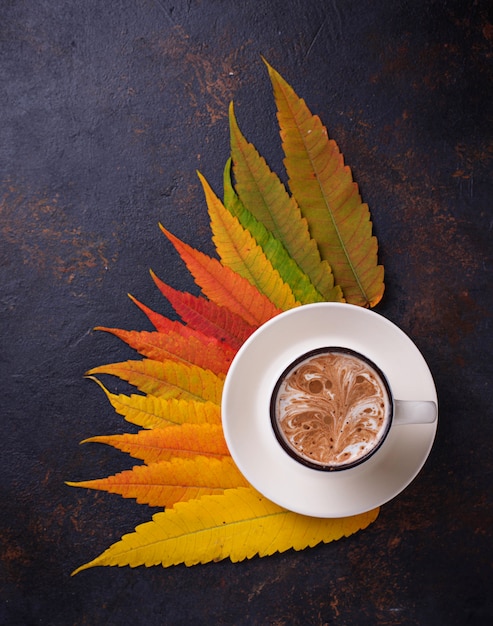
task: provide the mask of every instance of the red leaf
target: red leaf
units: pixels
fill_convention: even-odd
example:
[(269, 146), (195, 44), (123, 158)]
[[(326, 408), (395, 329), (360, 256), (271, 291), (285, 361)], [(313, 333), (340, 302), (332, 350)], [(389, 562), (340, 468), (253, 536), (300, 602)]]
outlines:
[(255, 331), (256, 327), (249, 324), (241, 317), (228, 309), (202, 297), (198, 297), (186, 292), (178, 291), (161, 281), (152, 271), (152, 277), (160, 291), (169, 301), (176, 312), (188, 326), (229, 345), (233, 350), (238, 350), (247, 338)]
[(133, 295), (128, 294), (131, 300), (144, 312), (158, 332), (168, 332), (170, 329), (170, 324), (171, 320), (164, 316), (160, 314), (155, 312), (132, 296)]

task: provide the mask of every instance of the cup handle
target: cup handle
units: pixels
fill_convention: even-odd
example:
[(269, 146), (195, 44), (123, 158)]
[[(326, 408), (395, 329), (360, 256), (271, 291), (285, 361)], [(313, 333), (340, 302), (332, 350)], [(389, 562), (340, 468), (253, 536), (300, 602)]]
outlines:
[(434, 423), (437, 418), (437, 404), (433, 401), (414, 401), (394, 400), (394, 420), (396, 424), (415, 424)]

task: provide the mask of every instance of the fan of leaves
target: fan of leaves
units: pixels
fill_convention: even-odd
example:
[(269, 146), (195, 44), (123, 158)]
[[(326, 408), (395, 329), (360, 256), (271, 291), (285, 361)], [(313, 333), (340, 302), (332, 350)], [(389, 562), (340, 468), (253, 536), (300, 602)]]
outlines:
[[(156, 328), (153, 332), (99, 328), (120, 338), (144, 358), (101, 366), (88, 373), (101, 387), (116, 411), (131, 423), (142, 428), (136, 433), (93, 437), (87, 441), (108, 444), (144, 462), (108, 478), (67, 484), (112, 492), (144, 504), (165, 508), (76, 572), (97, 565), (190, 565), (227, 558), (236, 561), (291, 549), (299, 550), (351, 534), (373, 522), (379, 510), (344, 519), (317, 519), (287, 511), (266, 499), (251, 487), (233, 463), (222, 434), (220, 410), (221, 394), (227, 370), (237, 350), (255, 329), (274, 316), (290, 308), (318, 301), (344, 301), (367, 307), (375, 306), (383, 295), (383, 268), (377, 262), (377, 247), (367, 205), (362, 203), (356, 183), (338, 148), (319, 119), (273, 68), (266, 63), (273, 88), (290, 191), (241, 133), (230, 105), (231, 156), (224, 169), (224, 196), (221, 201), (200, 173), (218, 258), (206, 256), (161, 227), (201, 289), (201, 296), (176, 290), (151, 273), (155, 283), (182, 321), (172, 321), (132, 298)], [(130, 395), (110, 393), (99, 380), (98, 375), (112, 375), (127, 382), (139, 392)]]

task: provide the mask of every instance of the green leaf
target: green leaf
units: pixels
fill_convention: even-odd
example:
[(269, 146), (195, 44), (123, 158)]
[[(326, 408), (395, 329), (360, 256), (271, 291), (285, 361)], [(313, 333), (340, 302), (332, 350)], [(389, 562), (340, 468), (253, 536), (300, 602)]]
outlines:
[(380, 300), (384, 292), (383, 267), (377, 264), (377, 240), (373, 235), (368, 206), (362, 203), (357, 184), (353, 180), (350, 168), (346, 165), (335, 141), (330, 139), (318, 116), (312, 115), (304, 101), (298, 97), (292, 87), (266, 62), (273, 87), (285, 157), (284, 163), (289, 177), (289, 186), (308, 222), (311, 236), (317, 241), (322, 258), (329, 262), (337, 284), (341, 285), (346, 301), (363, 306), (375, 306)]
[[(233, 105), (230, 104), (230, 115), (231, 151), (236, 192), (241, 203), (274, 237), (282, 243), (291, 258), (308, 277), (317, 290), (327, 301), (342, 301), (342, 294), (340, 288), (334, 285), (334, 280), (330, 266), (327, 262), (321, 260), (316, 241), (310, 237), (307, 221), (303, 218), (295, 198), (289, 195), (278, 177), (271, 170), (252, 144), (247, 142), (241, 132), (235, 119)], [(227, 207), (241, 220), (241, 216), (235, 211), (239, 206), (225, 185), (225, 199), (228, 198)], [(230, 182), (226, 178), (226, 186)]]
[(224, 180), (225, 206), (239, 221), (242, 226), (250, 232), (252, 236), (262, 249), (266, 257), (279, 273), (283, 281), (289, 285), (296, 300), (302, 304), (324, 301), (325, 299), (316, 289), (307, 276), (290, 256), (281, 242), (277, 239), (244, 207), (232, 186), (231, 179), (231, 160), (227, 161), (224, 173)]

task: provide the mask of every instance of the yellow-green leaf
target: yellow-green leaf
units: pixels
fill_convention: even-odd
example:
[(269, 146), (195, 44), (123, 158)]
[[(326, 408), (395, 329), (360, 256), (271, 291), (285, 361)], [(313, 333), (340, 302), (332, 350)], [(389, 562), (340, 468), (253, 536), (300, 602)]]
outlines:
[(218, 458), (230, 455), (224, 437), (221, 425), (205, 423), (183, 423), (182, 425), (166, 428), (155, 428), (148, 430), (142, 430), (135, 434), (126, 433), (115, 435), (97, 436), (86, 439), (82, 443), (94, 442), (108, 445), (127, 453), (134, 458), (140, 459), (148, 464), (171, 460), (173, 458), (192, 458), (198, 455), (210, 456)]
[(221, 404), (221, 396), (224, 380), (224, 375), (218, 375), (194, 365), (170, 361), (156, 361), (149, 359), (138, 361), (131, 360), (97, 367), (90, 370), (87, 375), (105, 374), (112, 375), (126, 381), (144, 393), (153, 395), (157, 397), (191, 400), (208, 400), (217, 404)]
[(383, 269), (377, 259), (377, 240), (373, 235), (368, 206), (362, 203), (357, 184), (353, 180), (350, 168), (346, 165), (335, 141), (330, 139), (318, 116), (312, 115), (303, 99), (299, 98), (291, 86), (266, 62), (273, 87), (285, 157), (284, 163), (288, 174), (290, 188), (308, 222), (311, 236), (317, 241), (322, 258), (330, 263), (336, 284), (340, 285), (347, 302), (363, 306), (375, 306), (380, 300), (384, 292)]
[[(341, 289), (334, 285), (334, 279), (329, 262), (321, 260), (317, 243), (310, 235), (307, 221), (302, 215), (296, 199), (288, 193), (276, 174), (272, 171), (253, 145), (247, 141), (241, 132), (235, 118), (233, 104), (230, 104), (230, 121), (231, 151), (236, 192), (241, 203), (275, 238), (281, 242), (291, 257), (308, 277), (326, 301), (343, 301)], [(234, 203), (230, 204), (234, 212)]]
[(243, 228), (237, 219), (227, 210), (211, 188), (203, 176), (199, 173), (200, 180), (203, 186), (210, 217), (214, 243), (218, 254), (223, 264), (245, 278), (281, 310), (287, 310), (298, 305), (288, 284), (283, 281), (279, 273), (272, 265), (249, 231)]
[[(231, 180), (231, 159), (228, 159), (224, 171), (224, 205), (230, 213), (236, 217), (242, 226), (250, 232), (252, 236), (262, 249), (267, 258), (279, 273), (283, 281), (289, 285), (296, 300), (302, 304), (324, 301), (327, 299), (317, 290), (309, 278), (291, 257), (282, 243), (272, 235), (262, 223), (255, 218), (251, 212), (246, 209), (233, 188)], [(333, 288), (333, 299), (342, 298), (342, 290)]]
[(200, 424), (204, 423), (221, 424), (220, 405), (207, 401), (169, 399), (148, 395), (133, 394), (129, 395), (111, 393), (96, 377), (89, 377), (101, 387), (116, 412), (124, 417), (126, 421), (146, 429), (161, 428), (185, 423)]
[(183, 459), (179, 458), (147, 465), (139, 465), (110, 477), (101, 479), (66, 483), (70, 486), (100, 490), (118, 494), (123, 497), (135, 499), (138, 503), (153, 506), (169, 507), (181, 501), (199, 498), (206, 495), (221, 494), (225, 489), (249, 485), (245, 479), (236, 467), (230, 456), (219, 459), (201, 456), (190, 459)]
[(78, 568), (74, 573), (96, 566), (146, 566), (161, 565), (165, 567), (183, 563), (187, 566), (230, 558), (234, 563), (257, 556), (263, 557), (291, 549), (298, 550), (339, 539), (366, 527), (376, 519), (379, 509), (348, 518), (330, 519), (307, 517), (283, 509), (265, 498), (252, 488), (240, 488), (225, 491), (222, 496), (207, 496), (197, 500), (176, 504), (174, 508), (154, 515), (152, 521), (139, 525), (134, 532), (125, 536), (92, 561)]

